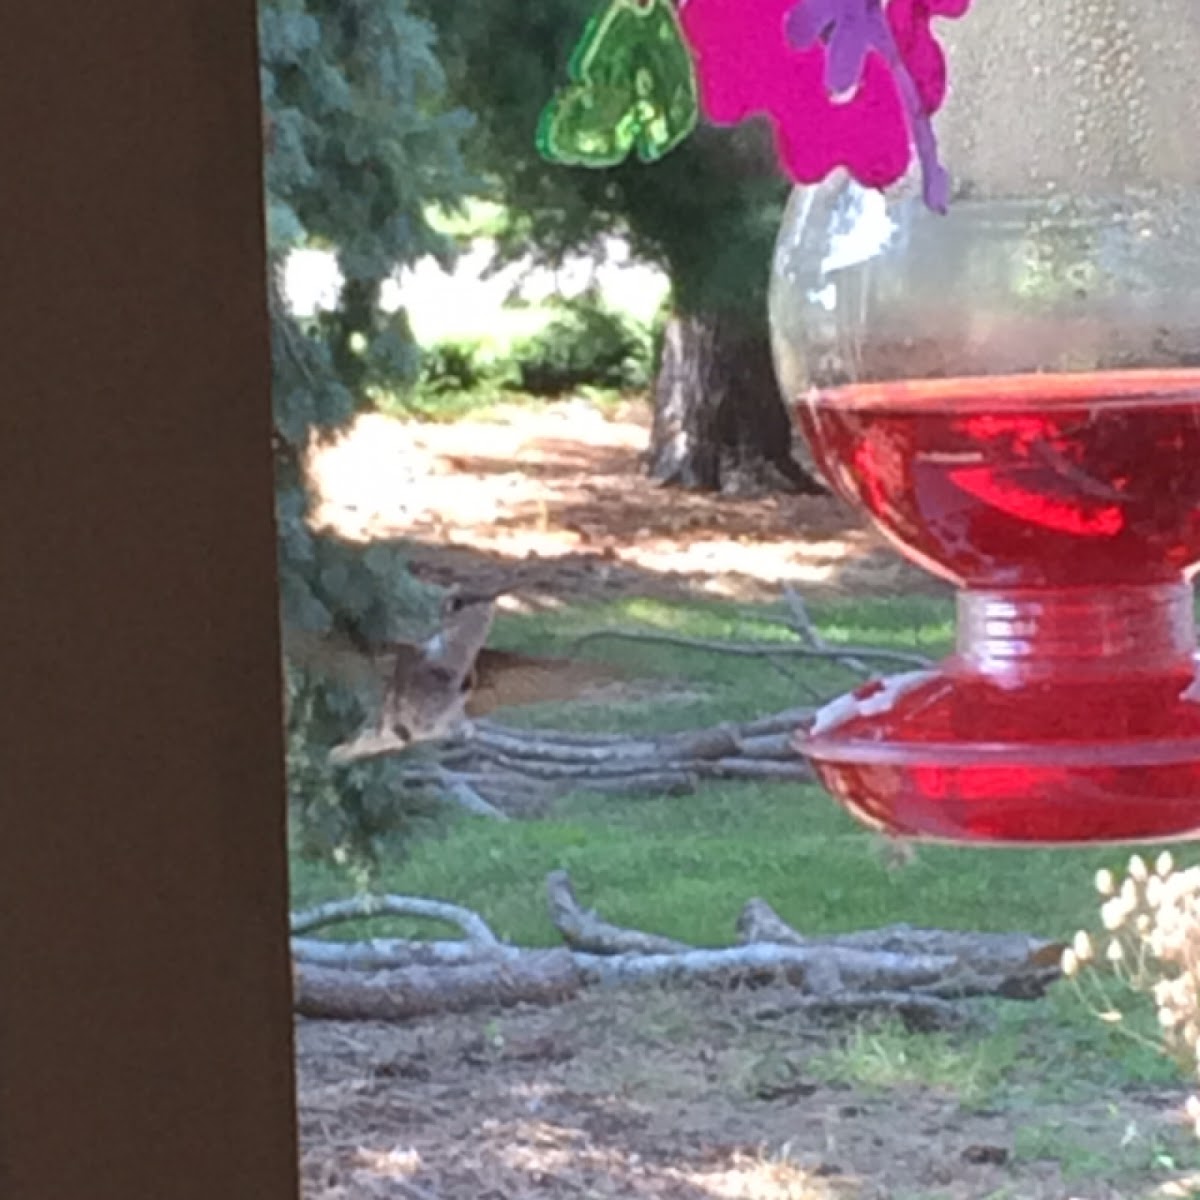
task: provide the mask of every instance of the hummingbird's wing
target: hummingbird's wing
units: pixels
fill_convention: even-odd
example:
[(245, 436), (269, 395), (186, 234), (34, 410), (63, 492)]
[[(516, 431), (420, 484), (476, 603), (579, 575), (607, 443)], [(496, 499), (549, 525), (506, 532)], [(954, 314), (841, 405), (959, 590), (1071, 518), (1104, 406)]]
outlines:
[(443, 609), (443, 626), (422, 644), (397, 643), (390, 647), (390, 659), (375, 720), (351, 740), (334, 748), (330, 761), (342, 764), (399, 752), (418, 742), (438, 740), (456, 733), (466, 719), (465, 706), (472, 684), (475, 661), (490, 631), (495, 611), (494, 598), (452, 593)]
[(502, 708), (570, 700), (626, 678), (624, 673), (602, 664), (567, 658), (541, 657), (486, 647), (495, 614), (495, 596), (452, 592), (443, 607), (443, 626), (422, 644), (394, 643), (373, 667), (380, 694), (376, 718), (355, 737), (332, 750), (331, 761), (343, 764), (401, 752), (417, 742), (440, 740), (457, 732), (469, 718), (481, 716)]
[(412, 742), (436, 739), (454, 731), (463, 722), (466, 699), (471, 689), (476, 660), (490, 632), (495, 610), (494, 600), (482, 599), (460, 604), (447, 614), (442, 628), (415, 653), (398, 654), (381, 709), (381, 724), (404, 740)]

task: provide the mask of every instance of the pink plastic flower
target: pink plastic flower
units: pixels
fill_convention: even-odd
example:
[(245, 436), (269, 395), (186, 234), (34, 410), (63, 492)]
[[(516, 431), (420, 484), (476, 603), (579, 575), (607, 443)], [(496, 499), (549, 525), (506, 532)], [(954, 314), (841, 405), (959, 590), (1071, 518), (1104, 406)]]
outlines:
[(914, 143), (924, 171), (926, 203), (943, 212), (948, 199), (948, 179), (938, 159), (930, 118), (942, 104), (946, 91), (946, 61), (930, 27), (934, 16), (959, 17), (966, 12), (970, 0), (890, 0), (884, 8), (884, 0), (684, 0), (679, 13), (695, 59), (702, 106), (708, 119), (717, 124), (731, 124), (765, 113), (773, 124), (780, 161), (794, 181), (814, 184), (841, 166), (866, 186), (883, 188), (897, 181), (908, 168)]

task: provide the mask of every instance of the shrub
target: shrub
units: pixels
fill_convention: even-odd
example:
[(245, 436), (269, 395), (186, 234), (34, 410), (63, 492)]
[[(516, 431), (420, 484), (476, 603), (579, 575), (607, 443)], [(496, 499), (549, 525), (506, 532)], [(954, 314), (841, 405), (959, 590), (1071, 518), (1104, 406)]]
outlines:
[(424, 390), (436, 393), (471, 390), (482, 381), (483, 369), (480, 361), (478, 343), (469, 341), (444, 341), (422, 350), (419, 386)]
[(293, 619), (284, 630), (287, 774), (292, 845), (300, 856), (353, 868), (361, 877), (372, 870), (386, 848), (390, 854), (412, 831), (428, 803), (401, 779), (406, 763), (393, 757), (370, 760), (348, 767), (333, 766), (328, 759), (331, 748), (356, 734), (372, 715), (372, 673), (367, 658), (337, 650), (341, 645), (378, 646), (395, 639), (420, 640), (436, 619), (442, 593), (410, 575), (406, 554), (397, 543), (380, 542), (364, 547), (321, 532), (307, 539), (304, 575), (283, 579), (284, 602)]
[(592, 294), (560, 304), (558, 312), (541, 332), (517, 342), (511, 351), (519, 388), (534, 395), (558, 395), (586, 385), (627, 390), (647, 388), (653, 368), (653, 336), (651, 330), (625, 315), (609, 309)]
[(328, 753), (349, 729), (353, 733), (369, 716), (354, 689), (338, 686), (322, 675), (288, 663), (286, 669), (288, 719), (285, 730), (290, 836), (293, 852), (302, 860), (331, 864), (349, 871), (361, 887), (369, 887), (385, 858), (394, 861), (406, 848), (408, 840), (435, 821), (442, 810), (436, 794), (427, 788), (414, 788), (405, 781), (405, 769), (412, 766), (411, 756), (382, 758), (344, 767), (331, 766)]
[(422, 350), (422, 363), (417, 390), (426, 395), (440, 395), (476, 391), (486, 387), (499, 389), (516, 383), (516, 372), (512, 362), (490, 350), (481, 339), (463, 338), (440, 341)]
[(396, 391), (380, 390), (376, 397), (377, 407), (386, 412), (417, 414), (427, 419), (452, 418), (503, 398), (504, 393), (522, 393), (539, 397), (557, 397), (586, 387), (606, 391), (634, 391), (649, 388), (660, 349), (665, 319), (661, 312), (648, 324), (611, 309), (592, 293), (579, 298), (552, 304), (548, 322), (535, 333), (516, 338), (506, 347), (497, 348), (486, 338), (474, 336), (447, 338), (422, 347), (420, 375), (414, 387)]

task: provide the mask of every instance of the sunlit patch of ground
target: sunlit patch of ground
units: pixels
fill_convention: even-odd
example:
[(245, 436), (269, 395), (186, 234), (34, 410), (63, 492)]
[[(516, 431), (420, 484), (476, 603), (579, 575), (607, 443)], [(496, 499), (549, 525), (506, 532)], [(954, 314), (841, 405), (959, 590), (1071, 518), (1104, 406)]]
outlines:
[(639, 461), (649, 439), (646, 407), (632, 403), (610, 415), (580, 400), (496, 411), (486, 418), (441, 425), (403, 422), (376, 415), (362, 417), (348, 436), (314, 456), (312, 474), (322, 496), (316, 520), (349, 538), (411, 538), (417, 571), (439, 582), (460, 579), (547, 592), (563, 598), (591, 593), (655, 595), (686, 590), (751, 599), (774, 595), (785, 582), (814, 593), (864, 594), (937, 589), (927, 576), (904, 563), (837, 500), (783, 495), (734, 499), (661, 488), (645, 477)]

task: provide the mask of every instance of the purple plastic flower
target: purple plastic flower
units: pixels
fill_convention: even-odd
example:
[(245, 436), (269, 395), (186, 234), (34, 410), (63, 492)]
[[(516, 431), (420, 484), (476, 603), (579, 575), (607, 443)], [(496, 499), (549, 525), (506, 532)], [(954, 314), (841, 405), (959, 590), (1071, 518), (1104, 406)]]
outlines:
[(925, 201), (940, 212), (946, 210), (949, 182), (940, 162), (930, 118), (945, 99), (946, 63), (930, 27), (934, 16), (959, 17), (968, 9), (969, 0), (816, 0), (682, 0), (681, 19), (695, 56), (703, 110), (713, 123), (732, 124), (764, 112), (774, 127), (779, 157), (793, 180), (813, 184), (841, 165), (866, 186), (885, 187), (899, 179), (909, 166), (913, 144), (923, 168)]
[(895, 47), (883, 11), (882, 0), (800, 0), (785, 20), (785, 28), (790, 41), (797, 49), (806, 50), (820, 43), (826, 46), (825, 79), (827, 90), (836, 97), (842, 95), (850, 97), (860, 84), (868, 54), (873, 47), (888, 56)]

